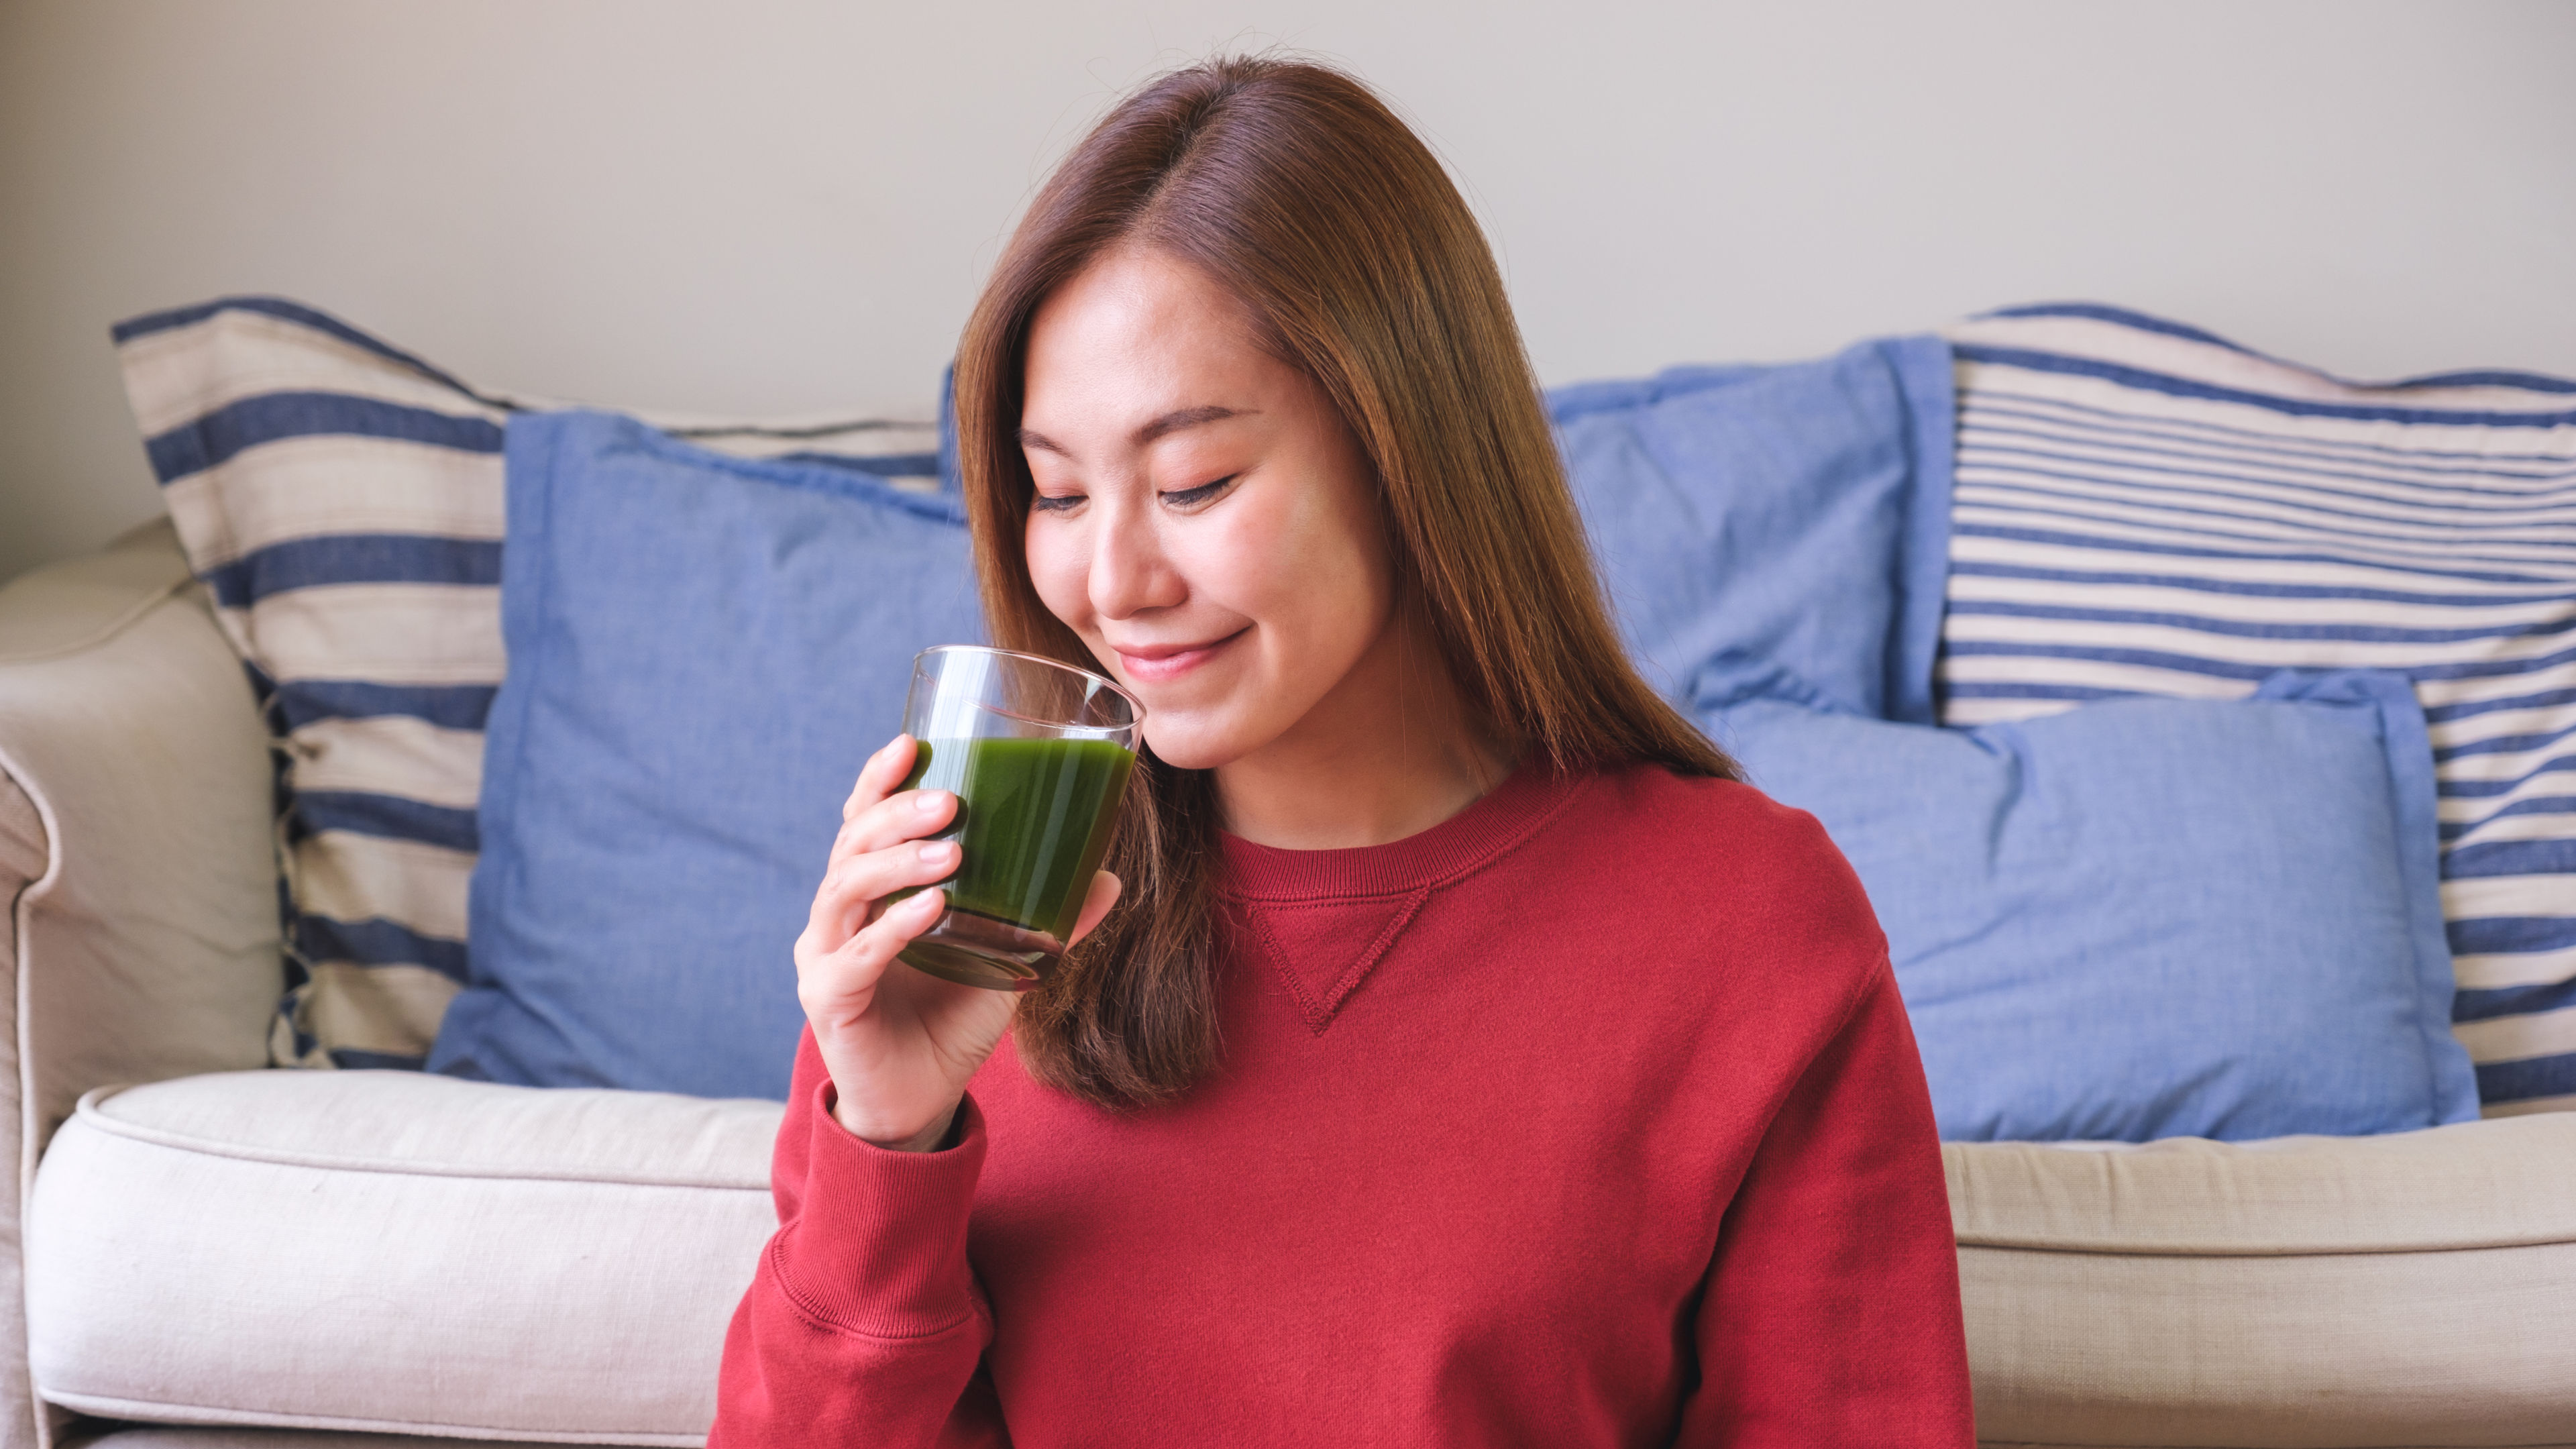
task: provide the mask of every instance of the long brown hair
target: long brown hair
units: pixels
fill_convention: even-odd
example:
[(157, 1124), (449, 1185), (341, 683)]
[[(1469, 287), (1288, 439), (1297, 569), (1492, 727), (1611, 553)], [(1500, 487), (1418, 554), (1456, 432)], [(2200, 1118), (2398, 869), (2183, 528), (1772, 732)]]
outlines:
[[(1145, 245), (1195, 265), (1246, 304), (1272, 350), (1313, 377), (1362, 446), (1380, 481), (1400, 597), (1423, 614), (1461, 694), (1497, 739), (1562, 769), (1652, 761), (1683, 775), (1740, 778), (1733, 763), (1637, 677), (1612, 626), (1499, 271), (1471, 213), (1430, 149), (1361, 82), (1328, 66), (1260, 57), (1211, 60), (1158, 78), (1122, 101), (1058, 167), (1013, 235), (965, 330), (954, 375), (959, 454), (988, 624), (996, 644), (1102, 668), (1035, 592), (1023, 548), (1033, 482), (1019, 443), (1028, 327), (1042, 299), (1113, 245)], [(1218, 1053), (1211, 882), (1220, 820), (1211, 772), (1176, 770), (1142, 753), (1108, 864), (1125, 885), (1120, 904), (1023, 1006), (1014, 1029), (1019, 1057), (1040, 1081), (1107, 1106), (1170, 1099), (1211, 1067)]]

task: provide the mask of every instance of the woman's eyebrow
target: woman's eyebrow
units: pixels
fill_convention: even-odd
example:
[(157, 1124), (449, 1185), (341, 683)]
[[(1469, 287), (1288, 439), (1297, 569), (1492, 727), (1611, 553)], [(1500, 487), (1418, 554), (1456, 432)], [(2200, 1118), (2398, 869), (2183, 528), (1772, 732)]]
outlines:
[(1211, 405), (1182, 409), (1167, 413), (1145, 424), (1132, 435), (1131, 443), (1141, 447), (1173, 432), (1215, 421), (1254, 414), (1259, 410), (1231, 408)]
[[(1257, 415), (1260, 410), (1209, 405), (1172, 411), (1150, 421), (1131, 434), (1131, 445), (1142, 447), (1174, 432), (1211, 422), (1238, 417)], [(1017, 430), (1017, 440), (1023, 448), (1047, 451), (1071, 458), (1069, 450), (1034, 429), (1022, 427)]]

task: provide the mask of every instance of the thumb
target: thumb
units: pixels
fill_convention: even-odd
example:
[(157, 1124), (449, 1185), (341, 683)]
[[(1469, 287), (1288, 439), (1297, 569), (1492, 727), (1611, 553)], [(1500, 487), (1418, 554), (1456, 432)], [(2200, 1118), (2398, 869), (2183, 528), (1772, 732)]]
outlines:
[(1094, 875), (1070, 938), (1067, 942), (1068, 946), (1086, 937), (1112, 909), (1121, 896), (1123, 887), (1119, 878), (1107, 871), (1099, 871)]

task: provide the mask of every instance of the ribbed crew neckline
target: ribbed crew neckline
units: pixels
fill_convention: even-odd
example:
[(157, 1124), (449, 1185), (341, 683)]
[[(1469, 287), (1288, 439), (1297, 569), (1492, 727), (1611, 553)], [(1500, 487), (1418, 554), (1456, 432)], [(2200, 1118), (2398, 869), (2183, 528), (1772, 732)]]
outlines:
[(1227, 832), (1220, 835), (1224, 870), (1218, 889), (1225, 895), (1248, 900), (1307, 901), (1403, 894), (1436, 886), (1467, 873), (1522, 842), (1564, 808), (1581, 789), (1588, 775), (1556, 771), (1542, 759), (1525, 761), (1495, 789), (1446, 820), (1412, 836), (1379, 845), (1338, 849), (1296, 850), (1260, 845)]

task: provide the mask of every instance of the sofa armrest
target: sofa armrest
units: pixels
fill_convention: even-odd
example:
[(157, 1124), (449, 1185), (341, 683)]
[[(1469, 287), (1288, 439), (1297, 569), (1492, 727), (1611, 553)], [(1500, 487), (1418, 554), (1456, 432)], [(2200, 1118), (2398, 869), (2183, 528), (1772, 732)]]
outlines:
[(265, 731), (245, 672), (217, 628), (165, 522), (133, 533), (106, 551), (34, 571), (0, 588), (0, 900), (12, 908), (0, 955), (14, 989), (0, 995), (11, 1030), (0, 1031), (1, 1081), (15, 1092), (15, 1145), (23, 1176), (81, 1094), (93, 1086), (266, 1065), (268, 1026), (283, 988), (271, 771)]
[(105, 551), (31, 572), (0, 588), (0, 953), (0, 1152), (18, 1166), (18, 1192), (0, 1192), (0, 1449), (44, 1449), (67, 1424), (67, 1415), (37, 1403), (27, 1357), (22, 1224), (37, 1162), (53, 1133), (91, 1086), (265, 1065), (267, 1028), (283, 985), (268, 746), (247, 676), (221, 635), (166, 522), (130, 534)]

